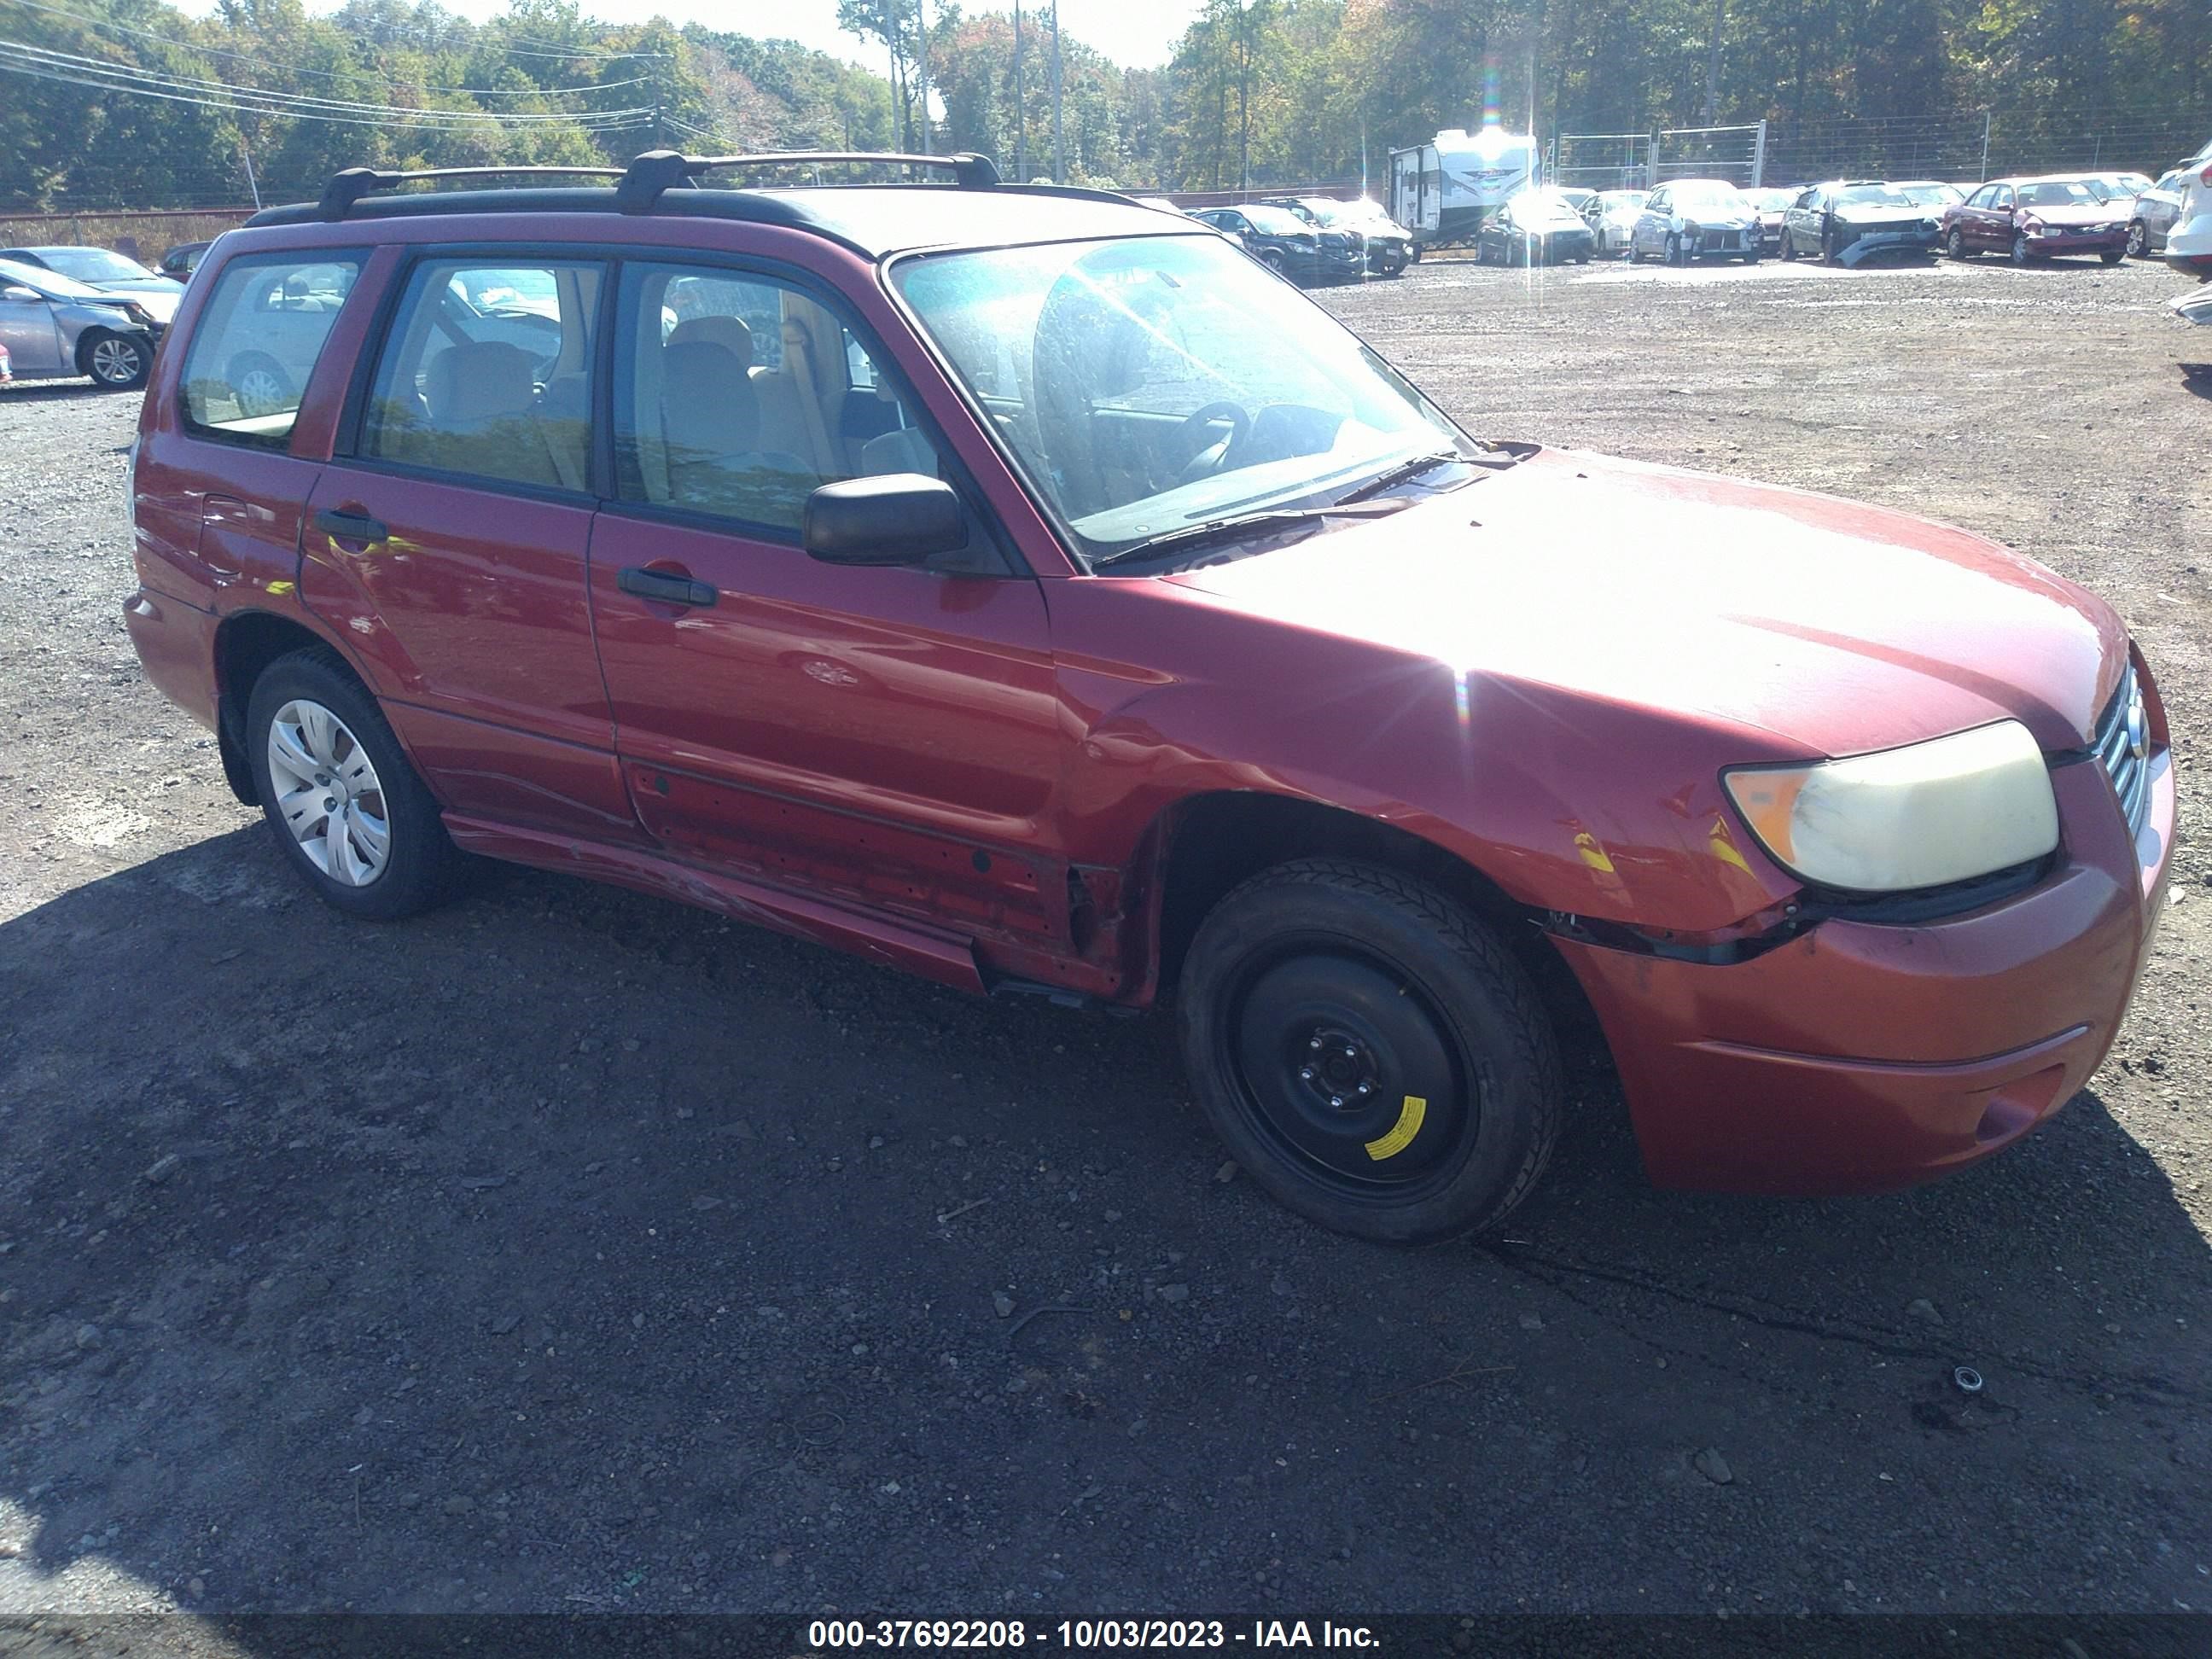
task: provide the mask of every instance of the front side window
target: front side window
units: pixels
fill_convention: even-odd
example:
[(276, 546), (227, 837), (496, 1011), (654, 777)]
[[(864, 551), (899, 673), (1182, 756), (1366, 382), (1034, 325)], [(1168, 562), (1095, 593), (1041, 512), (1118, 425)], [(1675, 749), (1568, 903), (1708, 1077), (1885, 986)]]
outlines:
[(361, 268), (360, 254), (318, 250), (310, 262), (296, 255), (244, 257), (224, 264), (192, 336), (181, 373), (185, 428), (204, 436), (279, 449), (288, 443), (301, 396)]
[(1350, 332), (1236, 250), (1211, 237), (1162, 236), (910, 258), (894, 267), (893, 282), (1041, 495), (1088, 557), (1108, 556), (1167, 533), (1233, 514), (1340, 496), (1424, 455), (1461, 455), (1467, 441), (1449, 421)]
[(602, 271), (585, 263), (428, 260), (414, 268), (378, 361), (358, 449), (361, 457), (493, 480), (578, 492), (587, 489), (592, 338)]
[(623, 269), (615, 348), (613, 414), (617, 493), (627, 501), (731, 520), (788, 537), (799, 528), (807, 496), (819, 485), (855, 477), (908, 472), (941, 476), (937, 449), (861, 339), (806, 291), (768, 276), (710, 268), (630, 262)]

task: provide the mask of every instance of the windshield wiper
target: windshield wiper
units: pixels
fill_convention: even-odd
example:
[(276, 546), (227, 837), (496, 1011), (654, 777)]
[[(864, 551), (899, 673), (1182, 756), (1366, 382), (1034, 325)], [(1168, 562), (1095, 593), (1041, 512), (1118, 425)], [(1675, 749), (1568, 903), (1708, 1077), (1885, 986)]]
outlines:
[(1156, 535), (1111, 553), (1090, 558), (1093, 569), (1167, 550), (1243, 538), (1279, 529), (1292, 528), (1334, 518), (1380, 518), (1413, 504), (1404, 498), (1381, 501), (1349, 501), (1319, 507), (1264, 510), (1203, 523)]
[(1409, 459), (1338, 498), (1338, 506), (1364, 501), (1393, 485), (1408, 481), (1439, 466), (1453, 463), (1467, 464), (1467, 459), (1455, 450), (1432, 453)]

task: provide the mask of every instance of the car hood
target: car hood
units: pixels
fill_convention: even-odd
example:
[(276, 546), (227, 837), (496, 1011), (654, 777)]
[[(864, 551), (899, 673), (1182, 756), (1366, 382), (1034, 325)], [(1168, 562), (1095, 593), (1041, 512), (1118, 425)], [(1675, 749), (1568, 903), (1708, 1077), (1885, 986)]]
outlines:
[(2051, 751), (2082, 745), (2125, 657), (2124, 629), (2105, 602), (2019, 556), (1965, 531), (1833, 497), (1570, 451), (1540, 450), (1520, 465), (1391, 515), (1168, 579), (1252, 614), (1444, 663), (1467, 672), (1764, 730), (1790, 752), (1839, 755), (1872, 751), (2015, 716)]
[(1687, 207), (1677, 210), (1674, 216), (1698, 224), (1716, 227), (1747, 227), (1756, 222), (1757, 215), (1739, 210), (1711, 208)]
[(1936, 217), (1936, 210), (1900, 204), (1860, 204), (1839, 208), (1834, 210), (1836, 217), (1850, 223), (1885, 223), (1905, 222), (1916, 222)]
[(2062, 206), (2027, 206), (2019, 210), (2024, 214), (2053, 225), (2093, 225), (2114, 222), (2126, 217), (2130, 208), (2125, 204), (2114, 203)]
[(184, 289), (172, 279), (156, 277), (142, 279), (128, 279), (91, 284), (102, 293), (136, 301), (164, 325), (173, 319)]

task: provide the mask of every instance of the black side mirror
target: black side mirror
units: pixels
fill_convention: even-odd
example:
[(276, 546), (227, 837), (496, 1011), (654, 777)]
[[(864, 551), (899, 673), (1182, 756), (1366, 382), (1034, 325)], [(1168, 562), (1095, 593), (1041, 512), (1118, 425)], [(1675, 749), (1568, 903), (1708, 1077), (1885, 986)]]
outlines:
[(915, 564), (963, 547), (969, 539), (965, 517), (956, 491), (942, 480), (918, 473), (896, 473), (851, 479), (817, 487), (808, 497), (802, 521), (802, 544), (810, 556), (830, 563), (871, 566)]

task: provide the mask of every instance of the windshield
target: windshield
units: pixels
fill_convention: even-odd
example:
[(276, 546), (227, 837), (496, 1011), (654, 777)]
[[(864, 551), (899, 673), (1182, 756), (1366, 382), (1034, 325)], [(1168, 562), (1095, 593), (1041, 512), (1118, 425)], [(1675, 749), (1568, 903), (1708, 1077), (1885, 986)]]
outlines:
[(1453, 424), (1347, 331), (1236, 249), (1213, 238), (1164, 236), (1022, 247), (908, 258), (892, 269), (896, 287), (1037, 492), (1086, 556), (1095, 560), (1164, 535), (1237, 514), (1334, 501), (1418, 455), (1464, 453), (1471, 447)]
[(1255, 228), (1265, 234), (1280, 235), (1310, 234), (1310, 228), (1296, 216), (1285, 209), (1262, 205), (1250, 205), (1241, 210)]
[(1639, 212), (1647, 202), (1648, 192), (1641, 191), (1610, 191), (1601, 193), (1599, 199), (1606, 213)]
[(2020, 186), (2019, 199), (2022, 206), (2051, 207), (2087, 206), (2098, 204), (2101, 199), (2087, 184), (2078, 180), (2048, 180)]
[(31, 267), (8, 261), (0, 261), (0, 282), (27, 287), (51, 299), (80, 298), (110, 301), (114, 298), (54, 270)]
[(52, 269), (80, 283), (93, 283), (149, 278), (155, 275), (136, 261), (120, 254), (97, 248), (56, 248), (41, 250), (39, 256)]
[(1896, 187), (1916, 206), (1942, 206), (1964, 202), (1965, 192), (1954, 185), (1938, 181), (1907, 183)]
[(1330, 200), (1308, 198), (1300, 204), (1322, 227), (1334, 228), (1352, 224), (1354, 216), (1346, 210), (1344, 204)]
[(1734, 187), (1720, 183), (1692, 182), (1676, 185), (1674, 189), (1674, 202), (1677, 207), (1713, 207), (1747, 213), (1751, 211), (1748, 204)]
[(1748, 199), (1762, 211), (1775, 211), (1787, 209), (1795, 200), (1796, 192), (1788, 189), (1778, 188), (1767, 188), (1749, 192)]
[(1857, 185), (1845, 188), (1838, 194), (1838, 206), (1891, 207), (1908, 207), (1915, 205), (1911, 198), (1893, 185), (1882, 184)]
[(1580, 223), (1580, 215), (1569, 201), (1554, 191), (1539, 189), (1523, 191), (1510, 199), (1509, 204), (1516, 220), (1525, 224), (1541, 223), (1549, 221), (1571, 221)]

